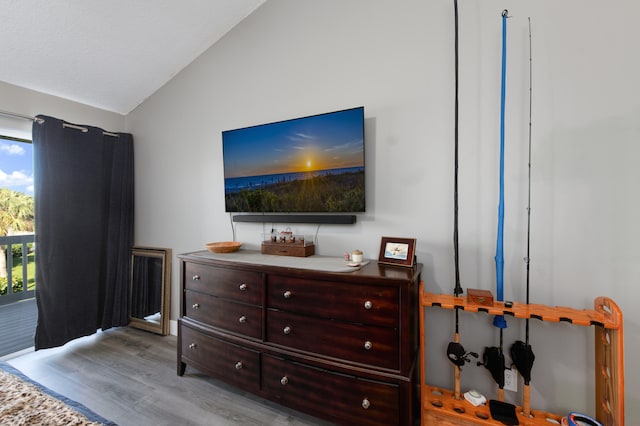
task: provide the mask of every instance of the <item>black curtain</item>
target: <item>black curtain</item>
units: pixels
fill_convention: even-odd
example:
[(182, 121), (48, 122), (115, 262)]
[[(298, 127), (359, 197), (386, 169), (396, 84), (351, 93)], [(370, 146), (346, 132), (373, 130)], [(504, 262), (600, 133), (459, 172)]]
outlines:
[(98, 330), (129, 324), (129, 306), (130, 252), (133, 240), (134, 185), (133, 176), (133, 139), (131, 134), (118, 133), (116, 137), (104, 134), (104, 130), (90, 126), (82, 126), (86, 131), (66, 126), (64, 121), (49, 116), (39, 116), (45, 123), (33, 122), (33, 143), (35, 190), (36, 268), (36, 297), (38, 317), (35, 339), (35, 350), (59, 346), (76, 338), (92, 334)]

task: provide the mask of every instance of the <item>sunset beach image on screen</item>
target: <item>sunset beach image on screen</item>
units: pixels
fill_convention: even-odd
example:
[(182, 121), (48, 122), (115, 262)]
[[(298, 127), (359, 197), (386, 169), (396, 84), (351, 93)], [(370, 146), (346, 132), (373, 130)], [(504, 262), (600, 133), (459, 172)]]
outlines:
[(365, 212), (364, 107), (349, 109), (226, 131), (222, 132), (225, 200), (226, 212)]

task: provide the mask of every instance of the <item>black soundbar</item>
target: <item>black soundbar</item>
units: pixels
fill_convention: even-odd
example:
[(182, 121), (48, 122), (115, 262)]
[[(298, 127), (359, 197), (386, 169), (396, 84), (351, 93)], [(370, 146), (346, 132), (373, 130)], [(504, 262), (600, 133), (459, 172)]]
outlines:
[(352, 224), (356, 222), (356, 215), (344, 215), (322, 214), (310, 215), (302, 214), (238, 214), (233, 216), (233, 222), (248, 222), (271, 223), (299, 223), (322, 224)]

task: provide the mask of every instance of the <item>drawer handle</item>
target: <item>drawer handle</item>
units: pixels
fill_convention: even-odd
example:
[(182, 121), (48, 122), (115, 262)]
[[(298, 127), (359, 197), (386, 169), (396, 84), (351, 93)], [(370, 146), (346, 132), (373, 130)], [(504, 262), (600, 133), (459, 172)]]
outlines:
[(292, 295), (291, 291), (288, 290), (283, 293), (283, 297), (286, 299), (290, 299)]
[(373, 305), (372, 302), (367, 300), (366, 302), (365, 300), (364, 307), (367, 310), (373, 309), (372, 308)]
[(373, 345), (371, 341), (365, 341), (364, 346), (365, 349), (368, 350), (372, 349)]
[(239, 285), (239, 289), (242, 291), (246, 291), (248, 287), (247, 288), (247, 284), (243, 282)]
[(201, 306), (197, 303), (194, 303), (192, 306), (193, 309), (198, 310), (200, 307)]
[(193, 349), (192, 350), (196, 348), (198, 346), (194, 343), (192, 343), (188, 345), (189, 349)]
[(287, 376), (283, 376), (280, 381), (281, 384), (283, 385), (287, 385), (289, 381), (288, 377)]
[(197, 281), (200, 280), (200, 276), (196, 274), (197, 275), (193, 275), (192, 278), (193, 281)]
[(243, 368), (243, 366), (242, 362), (237, 362), (235, 365), (236, 370), (239, 370)]
[(290, 334), (292, 330), (290, 326), (285, 326), (283, 330), (283, 332), (285, 335), (289, 335)]
[(364, 398), (361, 405), (363, 409), (368, 409), (370, 406), (371, 405), (369, 400), (366, 398)]
[(239, 322), (243, 324), (247, 322), (247, 318), (246, 316), (242, 316), (239, 318)]

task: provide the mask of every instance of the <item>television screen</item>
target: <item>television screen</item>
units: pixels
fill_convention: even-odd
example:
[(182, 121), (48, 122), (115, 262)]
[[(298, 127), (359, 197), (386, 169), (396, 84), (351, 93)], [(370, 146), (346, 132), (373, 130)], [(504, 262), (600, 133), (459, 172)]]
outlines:
[(225, 197), (225, 208), (227, 212), (243, 212), (316, 213), (365, 212), (364, 147), (364, 107), (349, 109), (222, 132)]

